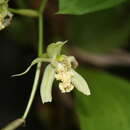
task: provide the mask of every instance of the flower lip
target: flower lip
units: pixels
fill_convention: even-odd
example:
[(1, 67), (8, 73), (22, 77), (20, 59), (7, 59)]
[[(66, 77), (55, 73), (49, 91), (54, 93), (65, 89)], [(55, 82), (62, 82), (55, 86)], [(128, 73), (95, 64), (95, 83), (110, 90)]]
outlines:
[(58, 62), (57, 63), (56, 67), (55, 68), (55, 73), (56, 71), (55, 78), (60, 81), (59, 85), (59, 89), (60, 89), (62, 93), (64, 93), (72, 91), (74, 88), (74, 87), (71, 82), (71, 81), (73, 74), (71, 70), (72, 67), (71, 62), (67, 56), (63, 55), (62, 57), (62, 61)]
[[(76, 57), (71, 56), (61, 55), (62, 56), (62, 60), (56, 62), (54, 66), (55, 70), (55, 76), (56, 80), (59, 80), (60, 81), (59, 85), (59, 89), (60, 89), (62, 93), (66, 93), (70, 92), (75, 88), (84, 94), (89, 96), (91, 94), (87, 83), (83, 77), (75, 71), (73, 70), (77, 67), (78, 63), (75, 58)], [(73, 63), (74, 65), (74, 66), (72, 65)]]

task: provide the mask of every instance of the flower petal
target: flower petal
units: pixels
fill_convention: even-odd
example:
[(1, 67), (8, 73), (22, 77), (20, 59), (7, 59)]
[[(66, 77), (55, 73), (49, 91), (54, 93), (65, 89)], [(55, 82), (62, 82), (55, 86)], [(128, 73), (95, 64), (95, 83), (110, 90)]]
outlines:
[(43, 104), (47, 102), (51, 102), (52, 100), (52, 86), (54, 79), (55, 71), (53, 67), (49, 64), (45, 69), (45, 70), (41, 84), (40, 91), (42, 102)]
[(86, 95), (90, 95), (90, 93), (91, 95), (90, 90), (87, 83), (83, 77), (74, 70), (72, 69), (73, 76), (72, 77), (72, 81), (71, 81), (74, 86), (81, 92)]

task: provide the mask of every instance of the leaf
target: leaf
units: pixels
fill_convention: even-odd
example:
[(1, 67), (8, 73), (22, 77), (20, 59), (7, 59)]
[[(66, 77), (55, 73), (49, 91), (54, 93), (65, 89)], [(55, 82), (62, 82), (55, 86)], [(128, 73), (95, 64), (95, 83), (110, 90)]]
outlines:
[(83, 77), (74, 70), (72, 68), (73, 78), (72, 76), (72, 81), (71, 81), (74, 86), (81, 92), (86, 95), (90, 95), (90, 91), (87, 83)]
[(47, 53), (50, 58), (56, 58), (56, 56), (60, 55), (61, 50), (63, 46), (67, 41), (61, 42), (60, 40), (59, 42), (53, 43), (49, 45), (48, 45), (47, 49)]
[(129, 112), (130, 104), (130, 83), (120, 78), (116, 77), (104, 72), (81, 69), (80, 70), (80, 71), (88, 82), (91, 88), (91, 96), (87, 97), (78, 92), (76, 92), (76, 110), (79, 117), (80, 122), (81, 130), (129, 130), (130, 128), (130, 110)]
[(79, 15), (92, 12), (101, 10), (110, 8), (118, 5), (126, 1), (127, 0), (81, 0), (83, 1), (79, 0), (59, 0), (59, 12), (57, 13), (64, 14), (74, 14)]
[(52, 86), (54, 79), (55, 72), (53, 67), (49, 64), (45, 69), (45, 70), (42, 80), (41, 84), (40, 91), (42, 102), (43, 104), (47, 102), (51, 102), (52, 100)]
[(126, 11), (124, 6), (122, 6), (117, 8), (96, 13), (82, 16), (77, 16), (72, 18), (71, 25), (71, 32), (70, 41), (73, 41), (73, 44), (87, 51), (98, 53), (102, 53), (110, 51), (116, 48), (119, 48), (126, 44), (127, 44), (130, 33), (129, 34), (130, 28), (130, 15), (126, 15), (127, 11)]
[(44, 57), (40, 58), (39, 57), (35, 59), (34, 59), (28, 68), (23, 72), (19, 74), (12, 75), (12, 77), (19, 76), (21, 76), (27, 73), (28, 73), (28, 72), (32, 67), (33, 66), (38, 63), (41, 62), (51, 62), (51, 60), (47, 58), (42, 58)]

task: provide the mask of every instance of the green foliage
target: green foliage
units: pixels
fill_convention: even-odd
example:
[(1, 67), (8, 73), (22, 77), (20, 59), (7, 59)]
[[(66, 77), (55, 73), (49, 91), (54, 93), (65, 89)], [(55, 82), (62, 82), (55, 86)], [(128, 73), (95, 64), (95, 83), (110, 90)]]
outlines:
[(130, 110), (129, 112), (130, 104), (130, 84), (126, 81), (120, 78), (115, 77), (107, 73), (96, 71), (81, 69), (80, 71), (86, 79), (87, 80), (90, 87), (91, 92), (91, 96), (87, 97), (77, 92), (76, 93), (76, 107), (75, 107), (80, 120), (81, 130), (129, 130), (130, 128)]
[(38, 63), (43, 62), (51, 62), (51, 60), (47, 58), (41, 57), (43, 58), (37, 57), (39, 58), (35, 58), (31, 63), (27, 69), (23, 72), (19, 74), (12, 75), (12, 77), (19, 76), (21, 76), (29, 72), (29, 71), (32, 67), (33, 66)]
[(73, 41), (74, 45), (76, 45), (81, 48), (88, 51), (97, 52), (104, 52), (112, 50), (114, 48), (119, 48), (129, 41), (128, 40), (128, 39), (130, 35), (130, 15), (128, 14), (126, 9), (125, 6), (119, 6), (119, 7), (91, 14), (82, 16), (77, 16), (72, 18), (71, 29), (71, 40)]
[(59, 13), (64, 14), (79, 14), (79, 15), (92, 12), (101, 10), (113, 7), (119, 5), (119, 4), (124, 2), (127, 0), (81, 0), (83, 1), (79, 0), (59, 0), (59, 9), (60, 7)]
[[(34, 59), (29, 67), (22, 73), (13, 76), (19, 76), (24, 74), (28, 72), (33, 65), (37, 64), (37, 67), (33, 85), (31, 94), (26, 108), (21, 120), (18, 119), (5, 128), (9, 130), (14, 129), (21, 125), (27, 117), (34, 99), (36, 91), (38, 86), (41, 69), (41, 62), (49, 62), (44, 72), (41, 84), (40, 92), (42, 101), (44, 103), (52, 101), (52, 87), (54, 79), (59, 80), (59, 87), (62, 93), (69, 92), (75, 87), (82, 93), (76, 92), (76, 110), (80, 120), (81, 130), (130, 130), (130, 114), (129, 110), (130, 92), (130, 84), (122, 79), (115, 77), (103, 72), (88, 70), (81, 69), (80, 72), (83, 73), (83, 77), (73, 70), (72, 67), (76, 68), (78, 64), (75, 58), (72, 56), (61, 55), (61, 50), (63, 46), (66, 42), (58, 42), (50, 44), (47, 48), (47, 52), (42, 54), (43, 50), (43, 15), (47, 0), (42, 0), (41, 3), (36, 3), (40, 5), (38, 9), (34, 10), (28, 8), (29, 4), (33, 7), (32, 1), (20, 0), (14, 1), (15, 5), (19, 8), (20, 7), (21, 9), (14, 9), (8, 8), (8, 0), (0, 0), (0, 30), (4, 29), (5, 27), (9, 25), (12, 19), (13, 13), (30, 17), (36, 17), (39, 22), (38, 29), (39, 27), (38, 42), (38, 58)], [(120, 3), (125, 3), (128, 0), (63, 0), (59, 0), (59, 13), (64, 14), (74, 14), (79, 15), (86, 14), (88, 15), (73, 17), (71, 27), (72, 35), (70, 38), (77, 46), (82, 48), (88, 51), (97, 52), (105, 52), (110, 50), (114, 48), (118, 48), (124, 45), (127, 41), (130, 35), (130, 16), (126, 7)], [(32, 32), (37, 32), (31, 26), (35, 23), (29, 21), (25, 23), (18, 18), (17, 20), (13, 19), (15, 21), (12, 26), (13, 30), (8, 33), (13, 33), (9, 36), (14, 37), (22, 41), (27, 42), (27, 38), (31, 42), (34, 35), (31, 36)], [(91, 96), (88, 97), (84, 95), (90, 95), (90, 91), (85, 80), (86, 79), (91, 87)], [(29, 27), (33, 29), (28, 33)], [(32, 38), (28, 37), (29, 36), (24, 34), (29, 34)], [(119, 5), (117, 8), (111, 8), (116, 6)]]

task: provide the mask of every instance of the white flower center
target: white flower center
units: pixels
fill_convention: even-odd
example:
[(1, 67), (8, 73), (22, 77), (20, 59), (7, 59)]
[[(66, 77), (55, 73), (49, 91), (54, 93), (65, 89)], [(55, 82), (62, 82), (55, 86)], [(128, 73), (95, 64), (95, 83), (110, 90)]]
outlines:
[(71, 82), (71, 77), (72, 79), (73, 74), (71, 70), (71, 62), (70, 64), (69, 60), (65, 59), (63, 62), (59, 63), (58, 64), (56, 68), (56, 72), (55, 77), (57, 80), (61, 81), (59, 84), (59, 89), (60, 89), (62, 93), (64, 93), (72, 91), (74, 87)]

